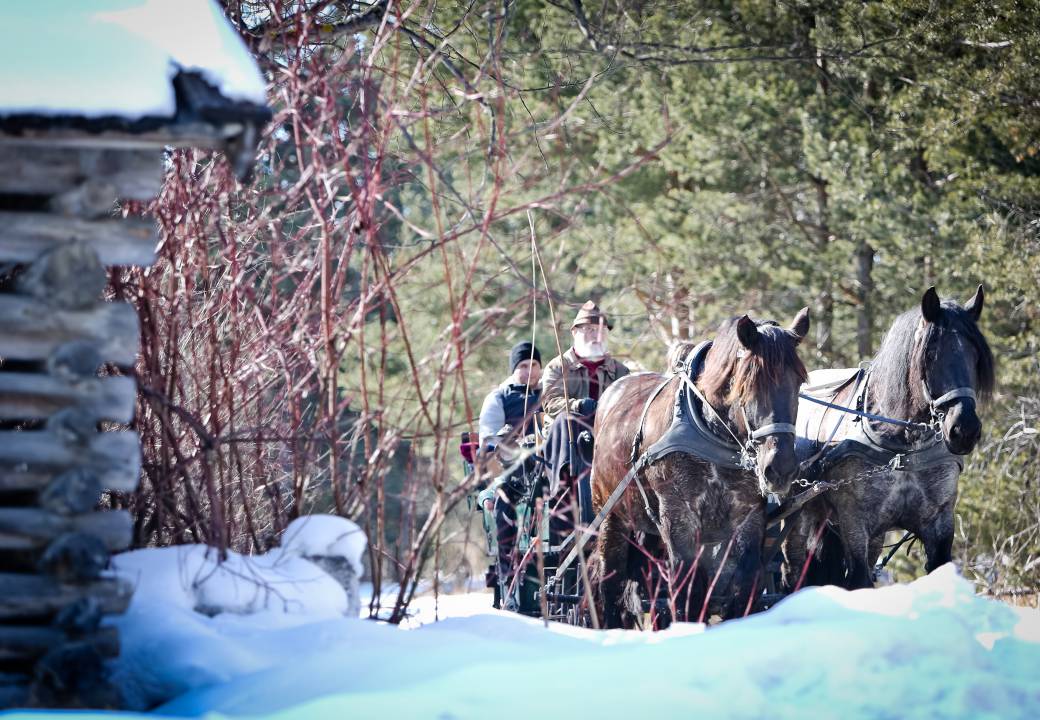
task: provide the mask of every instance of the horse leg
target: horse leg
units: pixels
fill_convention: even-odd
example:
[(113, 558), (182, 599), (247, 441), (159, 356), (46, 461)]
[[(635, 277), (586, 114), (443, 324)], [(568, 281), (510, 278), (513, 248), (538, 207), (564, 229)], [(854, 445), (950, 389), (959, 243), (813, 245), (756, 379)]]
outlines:
[(847, 517), (842, 519), (841, 532), (848, 572), (844, 585), (848, 589), (873, 588), (873, 566), (869, 563), (870, 541), (870, 536), (866, 528), (859, 522), (855, 522), (855, 518)]
[(794, 592), (797, 587), (807, 563), (810, 561), (808, 547), (810, 541), (815, 533), (817, 524), (815, 516), (806, 508), (784, 522), (794, 524), (785, 541), (782, 548), (783, 555), (782, 572), (784, 593)]
[(765, 531), (765, 510), (763, 505), (757, 505), (750, 508), (734, 532), (728, 558), (720, 573), (718, 586), (728, 599), (722, 612), (723, 620), (743, 616), (748, 608), (751, 597), (759, 585), (762, 562), (762, 547)]
[(598, 552), (600, 560), (598, 589), (597, 596), (600, 617), (605, 628), (620, 628), (625, 626), (626, 617), (624, 592), (626, 583), (630, 549), (629, 544), (629, 532), (615, 515), (608, 515), (602, 524), (598, 542)]
[(670, 596), (675, 605), (675, 621), (686, 621), (691, 612), (695, 618), (705, 600), (703, 574), (698, 553), (701, 530), (700, 521), (682, 498), (659, 494), (660, 522), (661, 537), (666, 547), (669, 560)]
[(952, 550), (954, 534), (954, 521), (953, 504), (950, 503), (941, 509), (937, 516), (930, 522), (922, 525), (916, 532), (921, 538), (924, 545), (927, 558), (926, 571), (930, 573), (939, 567), (952, 561)]
[(643, 618), (643, 597), (647, 600), (650, 607), (649, 614), (653, 629), (659, 630), (667, 628), (671, 621), (666, 604), (658, 601), (667, 601), (667, 592), (662, 592), (665, 579), (659, 571), (662, 562), (667, 562), (667, 558), (661, 537), (652, 533), (642, 533), (640, 544), (630, 550), (629, 576), (633, 583), (642, 592), (638, 596), (634, 592), (633, 599), (639, 600), (638, 610), (634, 604), (631, 611), (639, 613), (641, 622)]

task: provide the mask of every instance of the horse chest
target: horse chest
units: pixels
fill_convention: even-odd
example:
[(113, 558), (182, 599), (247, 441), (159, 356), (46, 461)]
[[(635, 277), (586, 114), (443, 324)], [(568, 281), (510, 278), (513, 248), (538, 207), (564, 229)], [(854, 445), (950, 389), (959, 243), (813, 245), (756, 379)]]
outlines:
[(894, 472), (886, 476), (887, 483), (880, 486), (874, 498), (869, 499), (869, 506), (877, 507), (873, 531), (881, 532), (894, 527), (916, 527), (932, 518), (945, 506), (955, 499), (956, 493), (957, 473), (941, 470), (918, 473)]
[(709, 544), (723, 542), (730, 539), (746, 513), (747, 500), (740, 494), (736, 494), (719, 485), (710, 487), (697, 501), (694, 510), (700, 520), (700, 527), (702, 535), (702, 542)]

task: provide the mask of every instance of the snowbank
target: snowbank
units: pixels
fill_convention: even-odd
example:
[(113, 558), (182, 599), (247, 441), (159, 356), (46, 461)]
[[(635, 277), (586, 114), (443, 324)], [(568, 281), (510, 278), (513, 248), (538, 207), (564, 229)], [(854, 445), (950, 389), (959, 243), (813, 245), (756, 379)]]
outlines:
[[(763, 614), (708, 629), (698, 625), (678, 625), (663, 633), (601, 632), (558, 626), (491, 610), (488, 594), (419, 598), (416, 630), (321, 615), (275, 620), (268, 614), (207, 618), (178, 607), (175, 616), (157, 602), (162, 589), (134, 599), (138, 619), (122, 626), (129, 653), (120, 661), (124, 679), (139, 683), (161, 675), (185, 693), (159, 709), (162, 714), (191, 717), (208, 713), (285, 720), (292, 718), (532, 718), (542, 712), (561, 717), (616, 717), (833, 718), (1040, 718), (1040, 611), (1017, 609), (975, 595), (972, 586), (948, 566), (911, 584), (851, 592), (830, 588), (805, 589)], [(430, 623), (436, 602), (440, 622)]]
[[(298, 638), (297, 660), (219, 687), (188, 694), (162, 709), (170, 714), (195, 715), (211, 710), (233, 715), (265, 713), (268, 718), (409, 717), (530, 717), (535, 706), (564, 717), (673, 716), (695, 712), (702, 717), (1040, 717), (1040, 612), (1019, 613), (1004, 605), (978, 597), (950, 565), (912, 584), (851, 593), (834, 588), (809, 589), (781, 603), (770, 612), (702, 632), (701, 626), (679, 626), (664, 633), (602, 632), (555, 627), (493, 611), (448, 620), (409, 631), (365, 623), (353, 625), (344, 647), (313, 648), (307, 636)], [(445, 598), (438, 611), (451, 614), (453, 599)]]
[(212, 0), (49, 0), (45, 2), (18, 2), (5, 7), (0, 31), (0, 85), (4, 90), (0, 103), (0, 115), (34, 114), (51, 116), (68, 115), (92, 118), (113, 116), (134, 120), (149, 116), (172, 117), (177, 109), (172, 79), (180, 70), (198, 72), (227, 98), (265, 105), (265, 83), (244, 45)]

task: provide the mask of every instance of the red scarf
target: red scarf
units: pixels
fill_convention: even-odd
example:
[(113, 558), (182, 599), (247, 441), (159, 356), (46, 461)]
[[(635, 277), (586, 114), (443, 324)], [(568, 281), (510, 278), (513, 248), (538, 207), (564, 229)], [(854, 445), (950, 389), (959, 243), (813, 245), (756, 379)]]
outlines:
[(600, 388), (598, 378), (598, 369), (605, 363), (605, 358), (594, 361), (584, 359), (579, 357), (579, 362), (585, 367), (589, 374), (589, 397), (594, 400), (598, 400), (600, 393)]

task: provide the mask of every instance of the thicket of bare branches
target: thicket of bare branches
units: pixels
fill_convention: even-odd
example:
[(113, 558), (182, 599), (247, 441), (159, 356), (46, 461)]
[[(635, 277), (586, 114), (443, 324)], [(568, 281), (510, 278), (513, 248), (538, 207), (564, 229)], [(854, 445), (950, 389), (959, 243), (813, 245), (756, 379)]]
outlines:
[[(159, 264), (113, 278), (114, 292), (138, 304), (144, 333), (139, 421), (145, 448), (145, 479), (135, 497), (114, 499), (135, 508), (138, 544), (201, 541), (245, 551), (268, 547), (288, 520), (302, 513), (332, 511), (360, 520), (369, 535), (372, 583), (401, 582), (392, 618), (399, 619), (420, 575), (459, 560), (452, 534), (466, 529), (451, 513), (465, 493), (455, 459), (458, 432), (474, 428), (475, 401), (505, 376), (488, 358), (537, 331), (543, 355), (557, 354), (548, 329), (573, 311), (557, 305), (595, 295), (625, 326), (611, 343), (629, 364), (660, 368), (663, 342), (705, 336), (722, 317), (741, 312), (779, 314), (812, 301), (817, 334), (812, 366), (849, 365), (869, 354), (890, 318), (910, 307), (932, 281), (956, 298), (980, 281), (997, 283), (984, 323), (1003, 362), (1001, 384), (1035, 388), (1035, 246), (1013, 240), (1036, 235), (1032, 219), (1004, 232), (1007, 202), (1034, 208), (1034, 152), (1018, 100), (1031, 81), (1026, 40), (982, 56), (992, 72), (943, 39), (978, 30), (970, 2), (951, 15), (845, 2), (818, 9), (747, 3), (745, 12), (658, 3), (442, 3), (225, 0), (225, 8), (267, 74), (275, 117), (262, 140), (255, 180), (238, 185), (219, 154), (173, 152), (164, 193), (151, 208), (162, 226)], [(1008, 397), (986, 419), (1000, 435), (978, 451), (962, 482), (964, 566), (999, 577), (992, 589), (1035, 587), (1036, 524), (1034, 407), (1008, 420)], [(1008, 152), (991, 156), (970, 128), (1004, 128)], [(1000, 123), (965, 99), (984, 90), (1002, 103)]]
[[(512, 90), (501, 69), (501, 26), (496, 18), (461, 11), (454, 29), (477, 23), (487, 35), (469, 39), (482, 53), (480, 63), (459, 67), (451, 52), (410, 28), (417, 5), (399, 7), (395, 16), (376, 6), (364, 18), (276, 3), (232, 7), (268, 75), (275, 116), (263, 139), (255, 180), (240, 186), (221, 156), (195, 150), (172, 153), (164, 190), (153, 207), (127, 210), (155, 212), (161, 228), (160, 261), (150, 270), (129, 272), (113, 281), (117, 293), (137, 303), (143, 332), (138, 423), (145, 447), (144, 479), (137, 494), (123, 500), (135, 510), (137, 544), (200, 542), (246, 552), (270, 547), (287, 521), (302, 513), (327, 511), (358, 519), (368, 532), (375, 598), (386, 580), (401, 582), (393, 619), (398, 620), (425, 566), (439, 562), (444, 522), (469, 488), (458, 483), (456, 445), (459, 431), (474, 426), (467, 372), (470, 355), (545, 295), (544, 276), (516, 265), (504, 245), (523, 247), (537, 267), (539, 213), (557, 220), (573, 194), (594, 191), (619, 176), (530, 159), (550, 150), (531, 140), (531, 123), (514, 123), (503, 108)], [(572, 103), (558, 102), (539, 107), (542, 135), (564, 124)]]

